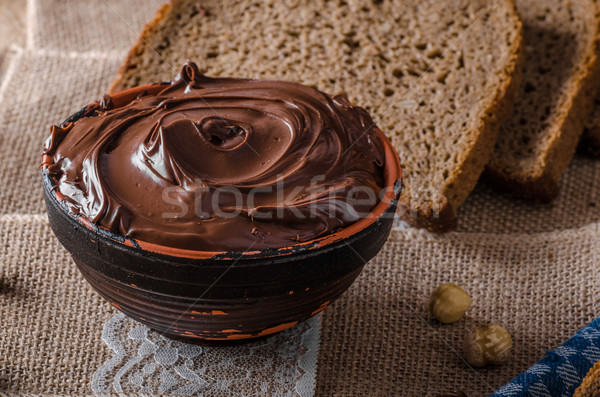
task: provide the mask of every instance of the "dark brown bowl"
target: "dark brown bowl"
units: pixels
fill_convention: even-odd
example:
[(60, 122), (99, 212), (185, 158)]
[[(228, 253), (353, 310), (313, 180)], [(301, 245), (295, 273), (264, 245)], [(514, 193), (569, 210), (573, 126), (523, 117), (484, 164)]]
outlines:
[[(47, 173), (47, 166), (42, 166), (43, 188), (50, 225), (61, 243), (71, 254), (76, 265), (93, 288), (114, 306), (132, 318), (163, 334), (193, 342), (228, 342), (258, 338), (281, 331), (309, 318), (325, 308), (348, 288), (359, 274), (367, 261), (375, 256), (388, 238), (402, 185), (400, 163), (395, 150), (379, 130), (378, 135), (385, 149), (385, 165), (384, 169), (386, 188), (383, 198), (368, 216), (338, 232), (322, 238), (284, 248), (247, 252), (214, 252), (185, 250), (152, 244), (114, 233), (90, 223), (85, 218), (72, 215), (53, 189), (55, 182)], [(161, 89), (160, 84), (152, 84), (114, 94), (111, 98), (116, 107), (127, 103), (144, 90), (150, 92)], [(93, 103), (66, 120), (73, 121), (88, 114), (99, 104)]]

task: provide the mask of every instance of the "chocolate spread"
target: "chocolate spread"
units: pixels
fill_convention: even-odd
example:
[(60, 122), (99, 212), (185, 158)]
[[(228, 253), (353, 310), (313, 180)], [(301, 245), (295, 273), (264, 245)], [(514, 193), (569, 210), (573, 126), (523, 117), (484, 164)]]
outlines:
[(334, 233), (366, 215), (377, 204), (383, 185), (383, 146), (376, 136), (376, 128), (366, 110), (351, 105), (345, 96), (331, 97), (315, 89), (291, 82), (212, 78), (200, 74), (195, 64), (187, 62), (172, 83), (163, 85), (155, 96), (143, 91), (127, 105), (115, 106), (110, 96), (105, 96), (98, 102), (87, 107), (83, 117), (52, 128), (44, 149), (44, 163), (50, 176), (54, 179), (57, 196), (73, 214), (82, 216), (96, 225), (147, 242), (178, 248), (212, 251), (242, 251), (284, 247)]

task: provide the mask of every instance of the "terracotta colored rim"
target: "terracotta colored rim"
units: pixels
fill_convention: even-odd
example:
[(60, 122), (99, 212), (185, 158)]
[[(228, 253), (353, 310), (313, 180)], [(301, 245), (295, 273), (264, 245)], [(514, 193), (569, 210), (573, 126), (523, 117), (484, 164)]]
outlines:
[[(214, 251), (200, 251), (175, 248), (147, 242), (118, 234), (92, 223), (82, 216), (71, 215), (63, 204), (61, 206), (67, 214), (89, 229), (97, 231), (102, 229), (102, 235), (126, 246), (168, 256), (193, 259), (229, 258), (248, 259), (255, 256), (263, 258), (319, 248), (323, 247), (354, 235), (370, 226), (387, 213), (390, 208), (395, 205), (402, 189), (402, 174), (400, 161), (396, 152), (391, 143), (381, 130), (376, 129), (377, 135), (383, 145), (385, 154), (384, 165), (385, 192), (373, 210), (365, 217), (338, 232), (323, 237), (281, 248), (240, 252)], [(161, 90), (166, 83), (155, 83), (132, 88), (110, 95), (114, 106), (119, 107), (127, 104), (144, 91), (153, 94)], [(65, 122), (70, 122), (85, 116), (87, 111), (98, 106), (98, 102), (94, 102), (68, 118)], [(43, 156), (42, 171), (47, 174), (47, 166), (51, 164), (50, 156)], [(61, 204), (60, 195), (55, 189), (51, 189), (51, 196)], [(52, 184), (56, 183), (52, 179)]]

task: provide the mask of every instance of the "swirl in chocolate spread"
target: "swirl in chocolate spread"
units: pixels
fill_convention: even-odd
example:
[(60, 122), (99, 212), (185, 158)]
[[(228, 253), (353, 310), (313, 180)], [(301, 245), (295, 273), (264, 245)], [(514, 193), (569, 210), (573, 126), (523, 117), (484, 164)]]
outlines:
[(108, 95), (86, 109), (82, 117), (52, 129), (44, 150), (44, 164), (54, 181), (57, 194), (71, 212), (107, 229), (144, 241), (178, 248), (213, 251), (241, 251), (284, 247), (330, 234), (355, 222), (359, 214), (367, 214), (376, 204), (383, 185), (383, 150), (371, 118), (365, 110), (351, 105), (345, 96), (331, 97), (315, 89), (291, 82), (212, 78), (201, 75), (194, 63), (186, 63), (173, 83), (160, 86), (157, 94), (142, 93), (126, 105), (116, 106)]

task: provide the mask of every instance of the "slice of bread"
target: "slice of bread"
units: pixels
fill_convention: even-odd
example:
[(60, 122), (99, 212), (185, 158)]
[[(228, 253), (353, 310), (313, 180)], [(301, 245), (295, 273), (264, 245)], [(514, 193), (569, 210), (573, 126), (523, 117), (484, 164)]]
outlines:
[(398, 2), (387, 0), (292, 1), (284, 3), (276, 0), (257, 2), (242, 0), (224, 2), (213, 0), (174, 0), (160, 9), (155, 19), (147, 25), (122, 66), (111, 88), (113, 92), (144, 83), (172, 78), (186, 58), (193, 60), (206, 75), (291, 80), (310, 85), (332, 94), (345, 92), (352, 103), (365, 107), (398, 150), (403, 166), (405, 189), (400, 199), (408, 222), (435, 230), (446, 230), (456, 225), (455, 209), (465, 200), (491, 156), (500, 121), (507, 117), (518, 86), (521, 67), (521, 25), (512, 0), (409, 0)]
[(561, 175), (574, 154), (584, 126), (592, 109), (593, 99), (598, 89), (600, 66), (598, 58), (600, 31), (600, 20), (598, 8), (594, 0), (517, 0), (516, 4), (523, 22), (525, 46), (525, 60), (522, 83), (514, 110), (508, 122), (502, 126), (492, 159), (486, 169), (490, 179), (502, 188), (522, 198), (540, 201), (549, 201), (557, 195)]

